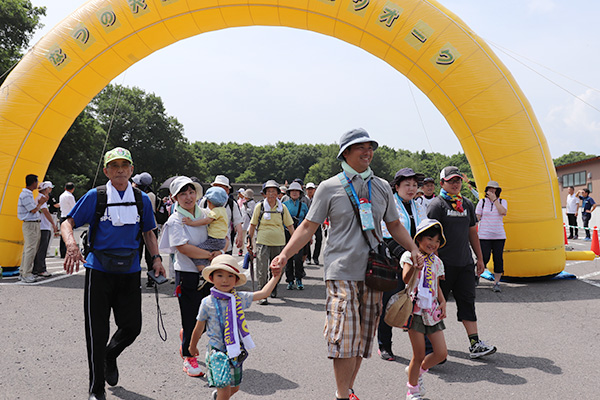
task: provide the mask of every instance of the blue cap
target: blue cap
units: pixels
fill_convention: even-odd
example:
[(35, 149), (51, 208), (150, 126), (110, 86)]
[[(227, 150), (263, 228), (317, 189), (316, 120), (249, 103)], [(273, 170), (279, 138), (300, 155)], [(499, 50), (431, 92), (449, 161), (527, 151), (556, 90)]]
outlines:
[(205, 196), (213, 205), (217, 207), (221, 207), (225, 205), (228, 199), (228, 195), (224, 189), (220, 187), (215, 186), (208, 189)]

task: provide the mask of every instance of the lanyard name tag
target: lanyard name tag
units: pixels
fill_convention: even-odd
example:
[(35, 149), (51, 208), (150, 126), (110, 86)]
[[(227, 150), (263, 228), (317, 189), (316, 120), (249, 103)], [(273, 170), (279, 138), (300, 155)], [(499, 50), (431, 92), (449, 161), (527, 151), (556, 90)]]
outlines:
[(359, 209), (359, 213), (361, 221), (363, 231), (374, 230), (375, 226), (374, 225), (374, 221), (372, 211), (372, 204), (368, 200), (363, 198), (364, 199), (360, 199)]

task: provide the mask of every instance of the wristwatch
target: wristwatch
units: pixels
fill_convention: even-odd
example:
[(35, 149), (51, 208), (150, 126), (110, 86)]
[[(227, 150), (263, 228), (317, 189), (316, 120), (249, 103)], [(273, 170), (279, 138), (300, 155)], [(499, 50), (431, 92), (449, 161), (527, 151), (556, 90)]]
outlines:
[(153, 263), (155, 259), (159, 258), (161, 261), (162, 263), (162, 256), (159, 254), (155, 254), (157, 255), (153, 255), (151, 258), (151, 259)]

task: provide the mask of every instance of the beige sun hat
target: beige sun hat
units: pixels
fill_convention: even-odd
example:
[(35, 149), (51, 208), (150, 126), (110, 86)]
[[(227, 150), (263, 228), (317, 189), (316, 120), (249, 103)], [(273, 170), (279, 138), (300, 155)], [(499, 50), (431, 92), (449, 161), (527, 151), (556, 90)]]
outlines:
[(241, 272), (236, 258), (232, 256), (227, 254), (223, 254), (218, 256), (214, 258), (209, 266), (205, 267), (202, 271), (202, 275), (205, 280), (209, 282), (214, 284), (211, 277), (211, 273), (219, 269), (227, 271), (237, 276), (238, 278), (235, 286), (241, 286), (245, 284), (247, 280), (245, 274)]

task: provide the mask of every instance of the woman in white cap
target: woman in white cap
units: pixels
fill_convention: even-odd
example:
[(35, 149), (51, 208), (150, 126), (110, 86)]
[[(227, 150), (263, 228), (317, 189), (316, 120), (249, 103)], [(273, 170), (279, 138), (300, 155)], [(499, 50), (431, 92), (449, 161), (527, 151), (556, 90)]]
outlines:
[(206, 225), (202, 226), (188, 226), (183, 223), (183, 218), (188, 217), (195, 219), (206, 217), (205, 212), (196, 205), (197, 199), (202, 197), (203, 190), (201, 186), (187, 177), (182, 176), (174, 179), (169, 188), (173, 200), (177, 202), (174, 208), (175, 210), (164, 225), (159, 242), (159, 250), (164, 253), (174, 253), (174, 267), (176, 272), (177, 294), (180, 309), (182, 328), (180, 332), (181, 345), (180, 354), (183, 359), (183, 370), (190, 376), (204, 376), (196, 358), (190, 354), (189, 349), (190, 340), (195, 324), (197, 312), (203, 298), (210, 294), (211, 285), (202, 278), (201, 272), (205, 265), (196, 266), (192, 259), (210, 259), (214, 256), (208, 251), (197, 247), (208, 238)]
[(480, 199), (476, 207), (475, 213), (479, 221), (478, 231), (483, 259), (486, 266), (493, 254), (494, 270), (494, 284), (492, 288), (494, 292), (500, 292), (500, 280), (504, 271), (503, 264), (503, 251), (506, 239), (506, 235), (503, 224), (503, 219), (507, 214), (507, 201), (499, 197), (502, 190), (497, 181), (489, 181), (485, 189), (485, 198)]
[[(58, 229), (49, 211), (47, 202), (42, 205), (40, 209), (41, 215), (41, 220), (40, 224), (41, 236), (35, 259), (34, 258), (33, 274), (42, 277), (50, 277), (52, 274), (47, 271), (46, 261), (45, 260), (48, 247), (53, 233), (57, 233)], [(48, 199), (54, 185), (49, 181), (44, 181), (39, 185), (38, 190), (39, 193), (36, 202), (43, 194)]]

